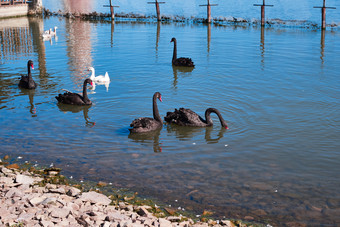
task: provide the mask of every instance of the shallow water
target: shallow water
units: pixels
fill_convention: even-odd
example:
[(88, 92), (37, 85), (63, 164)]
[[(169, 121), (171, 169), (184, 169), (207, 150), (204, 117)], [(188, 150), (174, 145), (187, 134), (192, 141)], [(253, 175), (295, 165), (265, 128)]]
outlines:
[[(214, 211), (215, 216), (246, 219), (282, 226), (290, 223), (322, 226), (340, 224), (339, 137), (340, 126), (339, 121), (339, 71), (340, 33), (335, 31), (312, 31), (304, 29), (263, 29), (256, 27), (242, 27), (232, 26), (222, 27), (194, 24), (119, 21), (114, 24), (103, 22), (93, 22), (53, 17), (44, 20), (23, 18), (5, 20), (0, 29), (0, 126), (0, 155), (10, 154), (43, 165), (53, 164), (63, 168), (65, 175), (79, 179), (111, 181), (115, 187), (126, 187), (145, 196), (154, 196), (166, 204), (191, 210), (200, 215), (205, 208)], [(213, 128), (187, 128), (165, 125), (161, 131), (141, 136), (129, 135), (128, 126), (134, 118), (152, 115), (151, 97), (155, 91), (161, 91), (163, 102), (157, 104), (162, 116), (175, 108), (187, 107), (202, 115), (207, 107), (214, 107), (221, 111), (229, 126), (229, 130), (221, 129), (217, 118), (213, 116), (215, 124)], [(97, 75), (108, 72), (111, 78), (110, 86), (97, 85), (95, 90), (89, 90), (89, 96), (94, 104), (88, 108), (77, 108), (58, 105), (54, 97), (64, 89), (81, 92), (83, 80), (90, 75), (87, 70), (89, 66), (94, 66)], [(192, 57), (197, 66), (191, 72), (171, 67), (172, 47), (170, 40), (174, 35), (178, 39), (178, 55)], [(35, 91), (20, 90), (17, 86), (20, 74), (25, 74), (27, 59), (32, 59), (36, 65), (32, 76), (39, 86)], [(52, 26), (58, 26), (58, 37), (49, 41), (43, 41), (39, 34)]]

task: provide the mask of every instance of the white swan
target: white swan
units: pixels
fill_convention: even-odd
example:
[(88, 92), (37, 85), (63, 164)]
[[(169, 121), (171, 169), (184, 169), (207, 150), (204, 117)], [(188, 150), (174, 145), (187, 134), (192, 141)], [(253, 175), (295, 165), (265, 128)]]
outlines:
[(91, 80), (97, 82), (110, 82), (110, 80), (108, 72), (105, 73), (105, 76), (101, 75), (97, 76), (95, 76), (95, 69), (93, 67), (89, 67), (88, 71), (91, 71), (92, 73), (90, 77)]
[(56, 27), (55, 25), (54, 30), (53, 32), (51, 28), (50, 30), (50, 34), (56, 36), (57, 35), (56, 30), (58, 27)]
[(52, 29), (50, 28), (49, 30), (45, 31), (44, 32), (42, 35), (42, 36), (44, 40), (48, 40), (52, 38), (52, 33), (51, 35)]

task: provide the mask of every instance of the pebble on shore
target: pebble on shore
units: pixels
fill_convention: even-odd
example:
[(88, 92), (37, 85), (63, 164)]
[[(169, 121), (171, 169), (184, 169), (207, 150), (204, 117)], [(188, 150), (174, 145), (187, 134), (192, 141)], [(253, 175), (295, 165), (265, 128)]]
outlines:
[(230, 221), (224, 220), (218, 222), (203, 223), (205, 222), (196, 223), (191, 219), (187, 218), (184, 222), (180, 217), (173, 216), (162, 218), (155, 217), (150, 211), (151, 207), (130, 205), (122, 201), (117, 205), (112, 205), (112, 200), (105, 195), (93, 191), (87, 192), (82, 192), (77, 188), (65, 185), (47, 184), (41, 186), (38, 184), (44, 180), (41, 176), (15, 168), (10, 168), (0, 165), (0, 226), (32, 226), (36, 227), (59, 226), (96, 226), (109, 227), (114, 226), (139, 227), (155, 226), (164, 227), (183, 226), (181, 227), (190, 226), (200, 227), (207, 226), (220, 226), (235, 227), (234, 223)]

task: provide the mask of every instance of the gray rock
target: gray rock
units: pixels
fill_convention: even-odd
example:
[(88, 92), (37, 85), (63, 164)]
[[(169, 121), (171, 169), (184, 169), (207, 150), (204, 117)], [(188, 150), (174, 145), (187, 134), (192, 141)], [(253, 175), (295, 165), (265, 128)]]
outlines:
[(146, 216), (145, 217), (149, 216), (150, 213), (149, 212), (146, 208), (142, 206), (143, 207), (139, 207), (139, 209), (137, 211), (138, 214), (142, 216)]
[(19, 174), (19, 175), (16, 176), (15, 181), (16, 183), (27, 184), (33, 184), (35, 180), (33, 180), (35, 179), (29, 176)]
[(29, 200), (29, 203), (33, 206), (35, 206), (43, 202), (46, 198), (45, 196), (41, 196), (39, 197), (35, 197)]
[(228, 227), (235, 227), (235, 225), (229, 220), (222, 220), (220, 221), (221, 225)]
[(171, 216), (167, 217), (167, 220), (171, 222), (179, 222), (181, 219), (181, 217), (177, 216)]
[(49, 189), (49, 192), (53, 193), (66, 194), (66, 192), (64, 188), (62, 187), (58, 187), (60, 188), (52, 189), (54, 188)]
[(102, 194), (100, 194), (96, 192), (90, 191), (92, 192), (87, 192), (82, 194), (80, 197), (81, 200), (85, 201), (89, 201), (89, 202), (101, 205), (109, 205), (111, 202), (111, 200), (106, 196)]
[(21, 213), (17, 219), (18, 223), (19, 222), (27, 221), (33, 219), (34, 216), (36, 216), (32, 213)]
[(14, 187), (10, 189), (5, 195), (5, 197), (10, 198), (12, 198), (16, 196), (18, 197), (22, 197), (24, 194), (22, 191)]
[(2, 173), (7, 174), (13, 173), (13, 171), (4, 167), (1, 167), (0, 169)]
[(70, 209), (64, 208), (53, 208), (50, 214), (51, 217), (56, 218), (66, 218), (66, 216), (68, 216), (70, 212)]
[(161, 227), (172, 227), (172, 225), (170, 221), (165, 219), (166, 218), (159, 218), (158, 221)]
[(71, 187), (67, 190), (66, 194), (69, 196), (71, 196), (75, 197), (79, 195), (81, 191), (79, 189), (72, 187)]
[(0, 183), (9, 184), (10, 184), (14, 183), (13, 179), (9, 177), (0, 177)]
[(53, 197), (49, 197), (45, 199), (40, 203), (44, 205), (54, 203), (57, 201), (57, 198)]
[[(10, 211), (4, 207), (0, 207), (0, 219), (2, 219), (7, 216), (10, 215)], [(0, 204), (2, 204), (1, 201)]]
[(43, 227), (50, 227), (55, 226), (53, 222), (52, 221), (42, 220), (39, 222)]

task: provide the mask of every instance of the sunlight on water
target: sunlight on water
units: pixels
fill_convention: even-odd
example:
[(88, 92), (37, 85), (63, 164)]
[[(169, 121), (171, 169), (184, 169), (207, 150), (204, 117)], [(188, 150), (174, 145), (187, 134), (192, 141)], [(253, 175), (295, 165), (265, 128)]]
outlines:
[[(288, 223), (314, 225), (334, 225), (339, 222), (340, 195), (338, 191), (339, 185), (339, 92), (339, 31), (313, 31), (305, 29), (281, 29), (231, 26), (219, 27), (214, 25), (123, 21), (112, 22), (84, 21), (59, 17), (44, 18), (30, 18), (10, 19), (0, 25), (0, 122), (1, 126), (0, 137), (1, 156), (7, 154), (47, 165), (51, 163), (63, 168), (65, 175), (80, 179), (101, 180), (113, 183), (115, 187), (126, 187), (143, 195), (155, 197), (170, 205), (178, 199), (178, 205), (199, 214), (205, 209), (213, 210), (218, 217), (244, 218), (249, 215), (256, 221), (282, 225)], [(163, 101), (158, 103), (160, 114), (165, 117), (166, 112), (182, 107), (189, 108), (203, 117), (206, 108), (216, 107), (228, 123), (229, 129), (221, 128), (217, 117), (212, 115), (215, 126), (208, 128), (187, 128), (167, 124), (159, 131), (146, 135), (129, 135), (129, 125), (133, 119), (140, 117), (152, 117), (152, 96), (155, 91), (161, 92)], [(111, 81), (108, 87), (98, 84), (94, 90), (89, 90), (89, 97), (94, 104), (90, 107), (71, 107), (57, 104), (56, 95), (66, 90), (81, 93), (84, 79), (90, 76), (89, 66), (94, 66), (97, 75), (109, 72)], [(193, 70), (185, 70), (171, 66), (173, 44), (169, 42), (174, 36), (178, 39), (178, 55), (192, 58), (196, 66)], [(33, 59), (35, 66), (32, 76), (39, 86), (34, 92), (17, 88), (20, 75), (27, 73), (27, 59)], [(42, 31), (58, 26), (57, 37), (44, 41), (41, 36)]]

